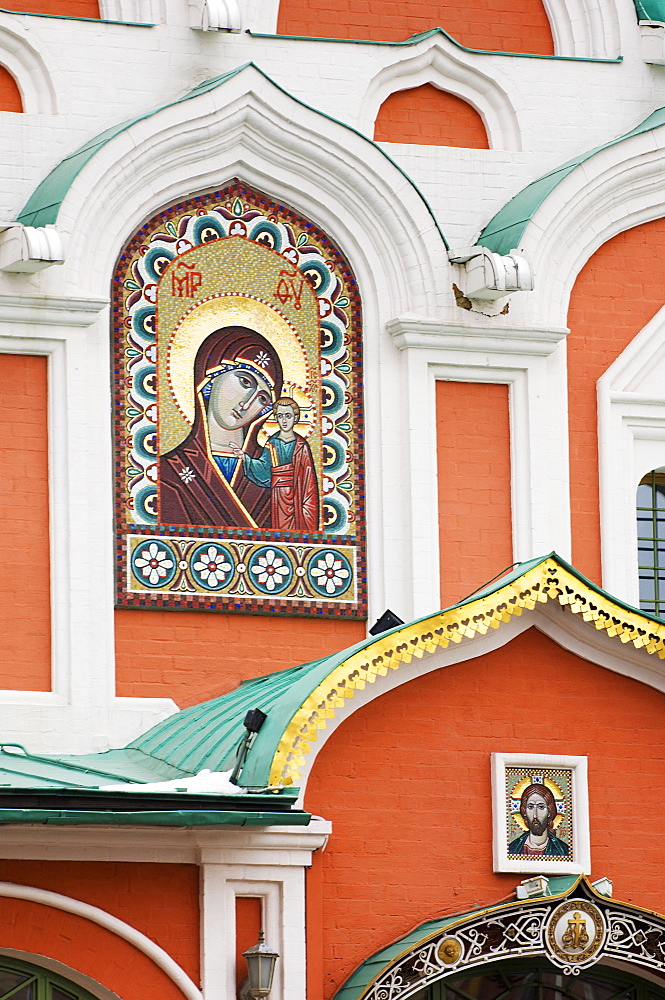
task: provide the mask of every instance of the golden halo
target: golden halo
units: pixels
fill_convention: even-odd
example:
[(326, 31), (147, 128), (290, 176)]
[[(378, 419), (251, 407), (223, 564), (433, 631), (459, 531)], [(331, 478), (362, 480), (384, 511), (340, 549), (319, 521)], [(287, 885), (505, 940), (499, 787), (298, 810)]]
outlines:
[[(533, 783), (531, 774), (515, 784), (510, 794), (511, 800), (520, 801), (524, 791), (529, 785)], [(551, 778), (544, 776), (541, 783), (551, 791), (555, 801), (562, 801), (565, 797), (563, 792), (559, 785)], [(511, 817), (517, 826), (526, 832), (527, 827), (519, 811), (511, 813)], [(557, 814), (552, 821), (552, 826), (555, 831), (563, 821), (563, 815), (557, 812)]]
[(306, 396), (309, 377), (307, 360), (304, 347), (296, 330), (272, 305), (254, 297), (235, 294), (212, 296), (197, 304), (185, 314), (173, 332), (167, 350), (166, 368), (170, 393), (177, 408), (191, 426), (196, 415), (193, 380), (194, 363), (197, 351), (208, 335), (225, 326), (243, 326), (257, 331), (275, 348), (282, 364), (284, 382), (300, 389)]
[[(299, 386), (284, 382), (282, 392), (282, 397), (291, 397), (298, 404), (301, 412), (300, 420), (294, 426), (294, 430), (302, 437), (308, 437), (315, 428), (317, 418), (315, 405), (309, 394)], [(278, 432), (280, 428), (278, 423), (274, 416), (274, 405), (273, 412), (267, 418), (258, 432), (258, 442), (262, 447), (271, 435)]]

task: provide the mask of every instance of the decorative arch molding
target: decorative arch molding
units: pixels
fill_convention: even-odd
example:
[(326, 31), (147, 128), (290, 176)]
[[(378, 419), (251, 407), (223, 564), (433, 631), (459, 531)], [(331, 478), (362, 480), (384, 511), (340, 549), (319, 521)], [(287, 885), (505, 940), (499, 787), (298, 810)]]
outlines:
[(520, 297), (514, 304), (514, 321), (528, 325), (535, 322), (558, 328), (565, 327), (571, 291), (580, 270), (598, 248), (620, 232), (665, 216), (665, 192), (662, 181), (665, 158), (665, 126), (660, 126), (620, 140), (588, 157), (555, 186), (531, 216), (520, 240), (520, 247), (530, 259), (537, 275), (536, 295)]
[[(152, 961), (181, 991), (188, 1000), (202, 1000), (202, 994), (187, 974), (166, 951), (145, 935), (127, 923), (99, 908), (68, 896), (35, 887), (0, 881), (0, 897), (16, 899), (38, 904), (71, 914), (94, 923), (127, 942)], [(105, 1000), (104, 994), (100, 994), (100, 1000)]]
[[(542, 588), (534, 577), (523, 577), (499, 596), (495, 593), (489, 598), (473, 601), (410, 627), (397, 630), (348, 658), (322, 682), (291, 720), (272, 759), (271, 784), (291, 778), (301, 789), (301, 802), (318, 755), (329, 738), (353, 713), (390, 691), (434, 671), (478, 658), (504, 646), (533, 626), (564, 649), (601, 667), (648, 685), (665, 694), (665, 666), (658, 654), (650, 657), (613, 631), (602, 628), (600, 622), (608, 610), (593, 621), (585, 607), (593, 603), (592, 592), (550, 563), (550, 578), (559, 580), (542, 601), (548, 586)], [(444, 648), (437, 647), (445, 633), (450, 637)], [(500, 608), (494, 625), (489, 623)], [(563, 591), (555, 596), (554, 589)]]
[(132, 23), (150, 24), (163, 23), (165, 19), (165, 11), (164, 0), (99, 0), (100, 19), (105, 20)]
[(0, 23), (0, 62), (14, 77), (21, 93), (24, 114), (55, 114), (57, 110), (55, 90), (51, 81), (51, 77), (41, 56), (20, 32)]
[(619, 56), (621, 49), (619, 19), (616, 0), (603, 0), (602, 5), (595, 0), (543, 0), (553, 36), (555, 51), (558, 56), (572, 56), (586, 58), (615, 58)]
[(361, 131), (371, 137), (379, 108), (394, 91), (410, 89), (429, 83), (466, 101), (480, 114), (487, 132), (491, 149), (521, 151), (520, 125), (513, 104), (507, 93), (494, 79), (477, 68), (478, 55), (455, 46), (445, 34), (437, 32), (421, 42), (416, 52), (382, 69), (372, 80), (362, 101), (359, 122)]
[(644, 475), (664, 464), (665, 440), (665, 306), (663, 306), (630, 343), (599, 380), (597, 385), (602, 562), (604, 586), (635, 604), (639, 604), (637, 537), (635, 514), (637, 485)]
[[(454, 916), (428, 921), (362, 964), (336, 994), (334, 1000), (403, 1000), (421, 994), (425, 988), (467, 970), (481, 975), (484, 967), (502, 968), (497, 963), (525, 958), (553, 965), (566, 975), (575, 975), (606, 963), (654, 982), (662, 971), (665, 940), (665, 916), (611, 898), (612, 885), (606, 878), (592, 884), (583, 876), (542, 880), (540, 891), (533, 886), (535, 898), (527, 898), (518, 888), (517, 899)], [(587, 940), (583, 946), (561, 937), (571, 917), (587, 927)]]
[(251, 63), (226, 76), (202, 85), (183, 99), (105, 135), (56, 168), (81, 156), (83, 162), (67, 175), (63, 168), (61, 202), (53, 209), (31, 210), (39, 201), (39, 188), (19, 219), (37, 226), (53, 221), (70, 238), (64, 275), (72, 287), (105, 294), (119, 248), (142, 221), (165, 205), (202, 190), (218, 188), (235, 177), (299, 209), (333, 235), (353, 263), (361, 283), (378, 289), (387, 319), (404, 311), (435, 313), (444, 294), (437, 276), (447, 265), (445, 241), (425, 200), (407, 176), (374, 144), (359, 133), (296, 101)]

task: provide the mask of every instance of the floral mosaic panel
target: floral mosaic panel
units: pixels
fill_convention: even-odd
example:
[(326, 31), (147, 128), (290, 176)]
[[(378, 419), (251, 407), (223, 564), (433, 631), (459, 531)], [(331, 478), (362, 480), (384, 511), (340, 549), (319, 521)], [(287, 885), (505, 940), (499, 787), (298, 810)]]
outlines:
[(364, 617), (366, 603), (362, 385), (361, 312), (355, 280), (343, 255), (314, 224), (237, 181), (228, 187), (172, 206), (140, 227), (119, 258), (113, 285), (113, 322), (116, 473), (117, 599), (120, 606), (250, 611), (287, 610), (291, 613)]

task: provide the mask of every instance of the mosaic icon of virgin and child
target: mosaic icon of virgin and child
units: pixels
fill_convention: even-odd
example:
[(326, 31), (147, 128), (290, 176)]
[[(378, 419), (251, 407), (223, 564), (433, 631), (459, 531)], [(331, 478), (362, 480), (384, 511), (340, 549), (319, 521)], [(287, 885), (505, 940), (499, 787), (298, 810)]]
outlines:
[[(318, 531), (320, 514), (319, 491), (314, 463), (308, 441), (294, 429), (301, 417), (299, 404), (291, 397), (283, 394), (283, 368), (275, 347), (257, 331), (235, 325), (218, 330), (206, 337), (197, 352), (194, 365), (195, 419), (187, 439), (160, 458), (160, 522), (175, 525), (261, 528), (282, 531)], [(261, 445), (258, 432), (270, 417), (280, 428)]]

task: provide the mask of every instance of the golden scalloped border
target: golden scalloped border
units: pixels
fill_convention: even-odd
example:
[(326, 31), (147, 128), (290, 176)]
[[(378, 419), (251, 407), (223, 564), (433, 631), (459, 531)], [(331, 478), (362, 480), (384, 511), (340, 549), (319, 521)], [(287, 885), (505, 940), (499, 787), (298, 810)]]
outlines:
[(582, 582), (553, 558), (548, 558), (511, 583), (493, 593), (410, 625), (377, 640), (336, 667), (317, 687), (294, 714), (281, 739), (271, 764), (270, 785), (289, 785), (297, 782), (311, 744), (344, 704), (344, 700), (401, 664), (434, 652), (438, 649), (499, 627), (524, 610), (533, 610), (537, 604), (553, 600), (623, 643), (628, 643), (665, 659), (665, 627), (635, 612), (624, 609), (608, 597)]

